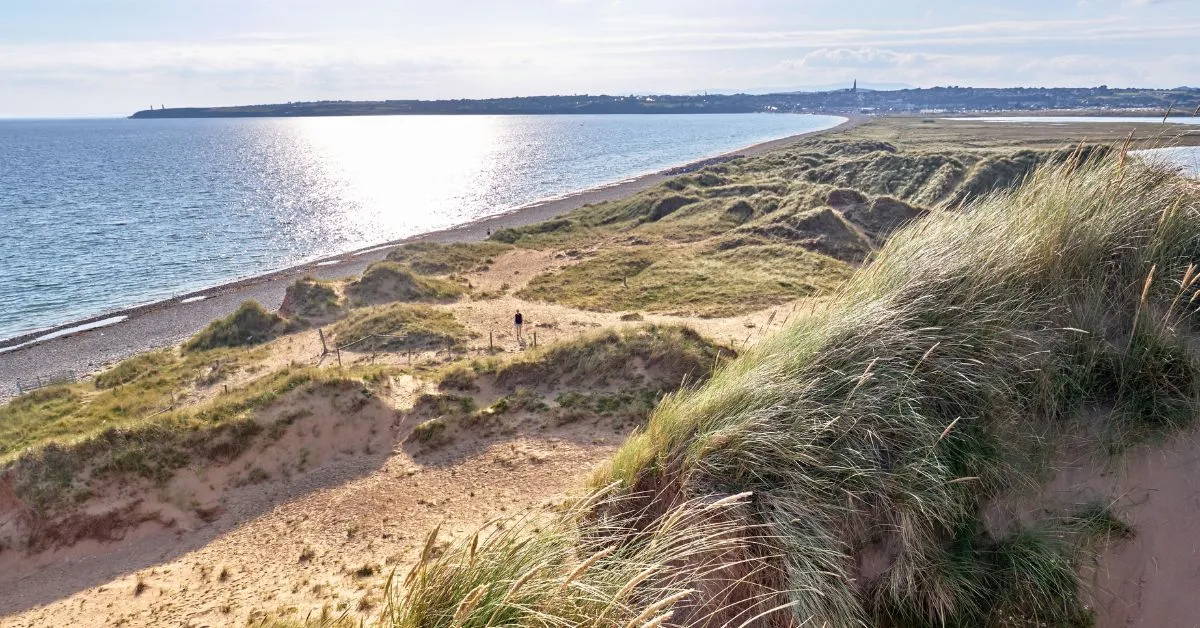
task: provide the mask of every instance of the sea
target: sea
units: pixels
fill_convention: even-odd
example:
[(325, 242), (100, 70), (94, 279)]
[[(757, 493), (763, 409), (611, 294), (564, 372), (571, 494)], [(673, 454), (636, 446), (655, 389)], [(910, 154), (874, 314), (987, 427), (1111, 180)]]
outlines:
[(0, 120), (0, 340), (330, 256), (509, 212), (529, 204), (628, 179), (777, 138), (829, 128), (845, 120), (835, 116), (783, 114), (694, 114), (686, 115), (436, 116), (149, 120), (106, 119)]

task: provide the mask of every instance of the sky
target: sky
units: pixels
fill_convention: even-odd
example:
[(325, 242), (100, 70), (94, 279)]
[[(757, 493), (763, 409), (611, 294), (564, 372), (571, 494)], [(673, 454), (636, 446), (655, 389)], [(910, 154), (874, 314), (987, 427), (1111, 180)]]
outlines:
[(0, 0), (0, 116), (122, 115), (151, 106), (209, 106), (315, 100), (471, 98), (555, 94), (638, 94), (783, 90), (848, 83), (897, 85), (1169, 87), (1200, 84), (1200, 0), (1013, 0), (982, 2), (955, 0), (431, 0)]

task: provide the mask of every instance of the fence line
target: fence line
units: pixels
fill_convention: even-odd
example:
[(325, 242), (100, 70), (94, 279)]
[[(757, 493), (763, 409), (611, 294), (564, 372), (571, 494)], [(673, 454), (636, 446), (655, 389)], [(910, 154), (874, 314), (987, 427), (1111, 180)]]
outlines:
[(76, 372), (69, 370), (67, 371), (61, 371), (43, 376), (36, 376), (31, 380), (22, 380), (18, 379), (16, 383), (18, 392), (22, 394), (45, 387), (57, 384), (72, 383), (78, 380)]

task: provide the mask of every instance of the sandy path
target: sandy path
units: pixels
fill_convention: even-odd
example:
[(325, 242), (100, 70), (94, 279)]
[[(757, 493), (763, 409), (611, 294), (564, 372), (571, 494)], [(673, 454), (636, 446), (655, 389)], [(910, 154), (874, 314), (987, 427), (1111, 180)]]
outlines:
[[(348, 412), (326, 397), (292, 399), (267, 410), (266, 420), (297, 408), (313, 412), (277, 442), (248, 453), (223, 468), (187, 469), (162, 489), (140, 488), (173, 519), (172, 525), (145, 524), (119, 543), (88, 542), (31, 558), (0, 552), (0, 616), (0, 626), (89, 625), (245, 625), (253, 611), (299, 616), (325, 608), (368, 615), (381, 602), (383, 582), (394, 567), (404, 572), (430, 529), (441, 523), (447, 539), (470, 532), (488, 519), (549, 503), (582, 486), (582, 476), (609, 457), (626, 435), (607, 425), (573, 424), (567, 427), (521, 432), (507, 440), (465, 440), (443, 449), (416, 454), (401, 443), (416, 419), (404, 414), (427, 384), (408, 376), (400, 377), (372, 404)], [(467, 274), (479, 290), (497, 292), (507, 283), (506, 296), (440, 305), (477, 334), (470, 349), (486, 354), (489, 340), (505, 352), (522, 352), (513, 335), (511, 317), (518, 308), (526, 314), (528, 341), (546, 345), (606, 328), (639, 325), (642, 321), (621, 321), (621, 312), (589, 312), (553, 304), (528, 302), (509, 296), (538, 274), (572, 262), (551, 252), (518, 249), (497, 258), (485, 271)], [(811, 305), (805, 300), (731, 318), (706, 319), (644, 314), (645, 322), (687, 325), (738, 350), (754, 343)], [(294, 363), (333, 365), (333, 358), (321, 359), (318, 335), (311, 329), (272, 342), (262, 367), (268, 370)], [(344, 352), (343, 360), (407, 363), (407, 356), (392, 354), (374, 356)], [(221, 513), (205, 523), (189, 513), (189, 502)], [(265, 469), (269, 482), (237, 486), (254, 469)], [(256, 375), (248, 370), (234, 374), (227, 382), (232, 387)], [(188, 398), (195, 404), (216, 393), (216, 387)], [(424, 353), (416, 361), (436, 364), (441, 357)], [(312, 461), (312, 469), (295, 462), (302, 457)]]
[[(523, 438), (444, 452), (417, 460), (399, 448), (369, 475), (286, 502), (181, 556), (163, 560), (172, 545), (188, 543), (187, 535), (164, 530), (145, 534), (116, 561), (110, 555), (99, 559), (86, 556), (96, 547), (77, 547), (67, 551), (73, 557), (20, 579), (0, 576), (1, 605), (10, 615), (0, 622), (1, 626), (245, 625), (256, 611), (302, 618), (325, 607), (338, 614), (343, 610), (366, 616), (382, 602), (384, 581), (393, 569), (405, 574), (432, 528), (440, 523), (445, 541), (470, 533), (487, 520), (554, 502), (582, 484), (582, 475), (612, 454), (620, 435), (576, 433), (544, 438)], [(27, 609), (26, 599), (47, 597), (74, 584), (80, 578), (63, 579), (64, 572), (111, 569), (113, 562), (147, 566), (101, 579), (102, 584), (70, 592), (42, 606)], [(240, 499), (272, 499), (268, 492), (280, 490), (274, 484), (247, 491)], [(321, 473), (355, 475), (334, 466)]]

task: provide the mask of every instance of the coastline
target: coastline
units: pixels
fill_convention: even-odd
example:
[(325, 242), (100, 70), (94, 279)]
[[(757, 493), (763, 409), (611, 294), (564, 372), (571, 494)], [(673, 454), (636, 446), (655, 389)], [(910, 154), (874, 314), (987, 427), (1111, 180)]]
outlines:
[(806, 137), (851, 129), (867, 120), (862, 116), (840, 115), (846, 120), (829, 128), (770, 140), (636, 177), (524, 205), (504, 213), (437, 231), (379, 244), (152, 302), (112, 311), (0, 340), (0, 402), (17, 395), (20, 387), (33, 381), (66, 377), (82, 377), (136, 353), (175, 345), (197, 332), (213, 320), (227, 315), (245, 300), (256, 300), (270, 310), (278, 309), (287, 286), (304, 274), (330, 279), (360, 274), (369, 264), (384, 258), (395, 246), (422, 241), (446, 243), (484, 240), (490, 231), (542, 222), (586, 205), (623, 198), (656, 185), (676, 175), (728, 159), (753, 156), (781, 148)]

